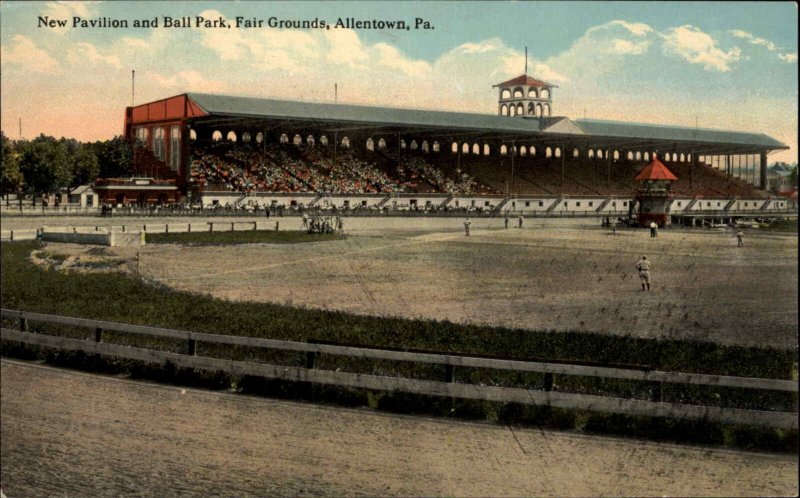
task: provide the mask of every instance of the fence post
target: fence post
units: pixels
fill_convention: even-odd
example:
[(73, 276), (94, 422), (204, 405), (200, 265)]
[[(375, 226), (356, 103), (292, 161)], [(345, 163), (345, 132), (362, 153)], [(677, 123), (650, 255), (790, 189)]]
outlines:
[(191, 223), (188, 223), (188, 233), (191, 233)]
[(168, 235), (169, 231), (169, 225), (167, 224), (165, 224), (165, 233), (167, 233)]
[(554, 377), (552, 373), (545, 373), (544, 376), (544, 385), (543, 387), (544, 391), (552, 391), (553, 387), (553, 377)]
[(314, 369), (315, 367), (317, 352), (313, 351), (307, 351), (306, 354), (306, 368), (309, 369)]
[(146, 224), (144, 224), (143, 227), (143, 232), (147, 233), (146, 232)]
[(279, 221), (276, 221), (275, 228), (276, 231), (279, 231)]
[(10, 232), (10, 240), (13, 241), (14, 239), (14, 232), (12, 229)]
[(253, 221), (253, 230), (256, 231), (257, 229), (257, 221)]
[(95, 342), (98, 343), (102, 342), (102, 335), (103, 331), (101, 327), (100, 329), (99, 327), (95, 329)]
[(188, 355), (193, 356), (197, 355), (196, 354), (196, 341), (190, 334), (188, 341)]
[(454, 366), (450, 364), (446, 364), (445, 367), (445, 382), (451, 383), (454, 382)]
[(125, 233), (125, 225), (122, 225), (122, 232)]
[(213, 232), (213, 222), (208, 222), (209, 226), (209, 232)]
[(231, 223), (231, 230), (233, 233), (234, 229), (234, 224), (236, 223), (232, 222)]
[(19, 330), (22, 332), (28, 332), (29, 330), (28, 321), (25, 317), (21, 315), (20, 317)]

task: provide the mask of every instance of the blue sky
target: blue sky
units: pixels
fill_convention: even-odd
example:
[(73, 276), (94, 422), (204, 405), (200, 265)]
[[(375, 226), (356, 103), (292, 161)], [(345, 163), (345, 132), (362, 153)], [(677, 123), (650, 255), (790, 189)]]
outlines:
[[(524, 68), (524, 48), (529, 47), (529, 73), (556, 84), (553, 111), (558, 115), (694, 126), (760, 132), (774, 137), (793, 147), (790, 151), (770, 155), (770, 160), (797, 160), (797, 6), (788, 2), (182, 2), (0, 2), (2, 66), (2, 129), (11, 137), (18, 135), (18, 119), (22, 116), (24, 137), (43, 133), (89, 140), (108, 138), (121, 132), (124, 105), (130, 105), (130, 71), (137, 70), (137, 104), (192, 90), (317, 101), (333, 100), (333, 83), (338, 83), (340, 102), (488, 113), (496, 112), (496, 92), (490, 85), (520, 74)], [(427, 20), (434, 30), (197, 29), (54, 29), (37, 27), (38, 15), (60, 20), (109, 18), (129, 20), (200, 15), (311, 20), (318, 18), (334, 24), (337, 18)]]

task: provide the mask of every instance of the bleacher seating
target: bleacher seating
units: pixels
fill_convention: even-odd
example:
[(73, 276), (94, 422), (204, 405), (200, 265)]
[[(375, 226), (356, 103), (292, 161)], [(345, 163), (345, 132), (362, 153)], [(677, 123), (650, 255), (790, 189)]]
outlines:
[[(448, 151), (425, 153), (419, 150), (362, 150), (339, 148), (334, 162), (331, 150), (320, 145), (271, 144), (254, 146), (221, 142), (192, 147), (190, 176), (206, 188), (246, 192), (251, 191), (276, 192), (313, 192), (323, 194), (370, 194), (404, 192), (415, 193), (445, 193), (453, 195), (479, 195), (505, 193), (535, 196), (630, 196), (640, 185), (633, 179), (647, 162), (622, 159), (610, 161), (601, 158), (565, 157), (563, 163), (560, 157), (525, 156), (515, 157), (513, 179), (510, 156), (463, 154), (459, 156)], [(696, 166), (690, 176), (691, 164), (687, 162), (666, 162), (667, 167), (679, 178), (672, 186), (673, 193), (680, 196), (721, 197), (764, 197), (764, 193), (744, 182), (702, 163)]]

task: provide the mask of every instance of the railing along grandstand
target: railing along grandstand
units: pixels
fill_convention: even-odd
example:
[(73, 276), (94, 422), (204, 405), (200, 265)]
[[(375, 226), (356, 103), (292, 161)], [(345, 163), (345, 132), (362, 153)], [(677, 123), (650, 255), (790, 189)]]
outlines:
[[(662, 398), (664, 384), (705, 386), (791, 393), (798, 393), (798, 383), (792, 380), (752, 378), (652, 370), (640, 367), (600, 366), (557, 362), (512, 360), (460, 355), (414, 352), (203, 333), (2, 309), (0, 314), (5, 320), (17, 320), (16, 328), (3, 327), (0, 331), (2, 340), (37, 346), (140, 361), (160, 365), (168, 363), (178, 367), (319, 384), (457, 398), (484, 400), (642, 416), (688, 419), (789, 429), (798, 429), (798, 412), (747, 409), (669, 402)], [(434, 380), (318, 369), (316, 365), (319, 355), (328, 355), (445, 366), (444, 380)], [(655, 386), (649, 400), (560, 391), (555, 379), (561, 376), (574, 376), (642, 382)], [(291, 351), (305, 353), (305, 366), (292, 366), (226, 359), (198, 355), (198, 343)], [(518, 373), (533, 372), (543, 374), (543, 384), (534, 388), (525, 388), (455, 382), (455, 370), (460, 368), (502, 370)], [(114, 339), (108, 331), (184, 342), (183, 353), (106, 342)], [(86, 330), (83, 339), (61, 336), (40, 328), (34, 334), (31, 322), (57, 325), (60, 332), (63, 326)]]

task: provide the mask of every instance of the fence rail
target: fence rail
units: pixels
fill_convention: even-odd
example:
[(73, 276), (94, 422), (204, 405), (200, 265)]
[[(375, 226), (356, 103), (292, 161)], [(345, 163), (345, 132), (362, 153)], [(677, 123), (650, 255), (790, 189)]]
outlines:
[[(791, 429), (798, 429), (798, 417), (796, 412), (756, 410), (665, 402), (553, 391), (553, 375), (581, 376), (662, 383), (730, 387), (797, 393), (799, 384), (791, 380), (753, 378), (652, 370), (639, 368), (626, 368), (501, 359), (432, 353), (423, 353), (212, 334), (3, 309), (0, 313), (4, 318), (18, 320), (18, 329), (0, 328), (0, 337), (4, 340), (161, 364), (168, 361), (178, 366), (197, 369), (260, 376), (272, 379), (318, 383), (337, 386), (395, 391), (438, 396), (508, 402), (563, 408), (659, 417), (684, 418)], [(296, 367), (222, 359), (195, 355), (198, 342), (303, 352), (312, 359), (321, 354), (350, 357), (446, 365), (446, 381), (425, 380), (334, 371), (315, 368), (315, 361), (308, 361), (305, 367)], [(545, 377), (544, 389), (534, 389), (468, 384), (453, 381), (453, 370), (460, 367), (543, 373)], [(186, 354), (139, 348), (103, 342), (103, 334), (106, 330), (187, 341)], [(93, 340), (30, 333), (30, 322), (36, 322), (94, 329)]]

